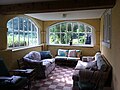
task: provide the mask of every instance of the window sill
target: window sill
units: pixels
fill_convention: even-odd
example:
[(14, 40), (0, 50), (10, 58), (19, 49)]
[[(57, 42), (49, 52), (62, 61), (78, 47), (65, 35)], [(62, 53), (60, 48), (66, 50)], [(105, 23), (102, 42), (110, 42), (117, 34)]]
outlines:
[(48, 44), (48, 46), (69, 46), (73, 47), (71, 46), (75, 47), (73, 46), (78, 47), (76, 46), (83, 47), (94, 47), (94, 45), (67, 45), (59, 44), (61, 45), (58, 44), (54, 45)]
[(15, 51), (25, 50), (26, 49), (38, 47), (42, 46), (42, 44), (40, 45), (32, 46), (24, 47), (12, 48), (7, 48), (10, 49), (14, 52)]

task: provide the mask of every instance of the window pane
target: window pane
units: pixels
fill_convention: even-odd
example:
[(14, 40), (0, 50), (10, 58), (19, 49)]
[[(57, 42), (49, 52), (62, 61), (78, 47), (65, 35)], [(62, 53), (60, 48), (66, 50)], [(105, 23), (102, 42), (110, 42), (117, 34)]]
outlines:
[(19, 29), (22, 30), (23, 30), (23, 18), (21, 16), (19, 19)]
[(54, 43), (55, 41), (55, 33), (50, 33), (49, 40), (50, 44), (56, 44)]
[(66, 23), (61, 23), (61, 32), (65, 32), (66, 30)]
[(71, 23), (68, 23), (68, 31), (71, 32), (72, 31), (72, 27)]
[(19, 36), (18, 32), (14, 32), (14, 47), (18, 47), (19, 45)]
[(28, 46), (29, 45), (28, 40), (28, 34), (29, 33), (25, 32), (25, 46)]
[(71, 39), (71, 33), (67, 33), (67, 44), (69, 44)]
[(88, 26), (86, 26), (86, 32), (91, 32), (91, 28)]
[(84, 44), (85, 42), (85, 38), (86, 40), (85, 35), (84, 33), (79, 33), (78, 38), (79, 38), (78, 42), (80, 43), (78, 44)]
[(28, 19), (26, 18), (25, 17), (23, 21), (24, 25), (24, 30), (27, 31), (27, 30), (28, 26), (27, 28), (28, 24), (27, 26)]
[(49, 38), (50, 44), (60, 44), (60, 34), (58, 33), (51, 33), (50, 36), (50, 40)]
[(29, 32), (29, 45), (32, 45), (32, 41), (33, 43), (32, 38), (32, 34), (33, 33)]
[(76, 23), (74, 23), (73, 30), (73, 32), (78, 32), (78, 24)]
[(18, 18), (14, 18), (13, 20), (14, 30), (17, 31), (18, 29)]
[(61, 35), (61, 44), (66, 44), (67, 38), (67, 34), (63, 33)]
[(85, 44), (91, 44), (91, 33), (87, 33), (89, 34), (85, 34), (87, 35), (86, 38)]
[(55, 26), (54, 29), (55, 32), (60, 32), (60, 24), (59, 24)]
[(37, 43), (37, 33), (33, 33), (32, 35), (33, 41), (33, 45), (36, 45)]
[(72, 40), (73, 44), (78, 44), (78, 33), (73, 33)]
[(12, 30), (13, 27), (12, 20), (9, 20), (7, 24), (7, 26), (8, 30)]
[(29, 19), (28, 22), (28, 31), (31, 31), (31, 23)]
[(33, 24), (32, 25), (32, 32), (36, 31), (35, 30), (34, 28), (35, 28)]
[(7, 35), (7, 39), (8, 47), (13, 47), (13, 32), (8, 32)]
[(80, 24), (79, 28), (79, 32), (85, 32), (84, 24)]
[(25, 45), (24, 36), (23, 32), (20, 32), (19, 36), (20, 34), (20, 43), (19, 41), (20, 45), (20, 46), (24, 46)]

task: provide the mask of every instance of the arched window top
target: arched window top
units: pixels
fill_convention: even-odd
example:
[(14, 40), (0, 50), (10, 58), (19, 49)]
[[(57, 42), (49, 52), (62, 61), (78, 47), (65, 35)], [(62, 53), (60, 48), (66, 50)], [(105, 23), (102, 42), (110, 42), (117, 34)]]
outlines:
[(18, 16), (20, 17), (16, 17), (14, 18), (9, 20), (7, 23), (8, 32), (7, 37), (8, 47), (11, 48), (21, 47), (28, 46), (33, 46), (38, 45), (38, 28), (33, 21), (26, 17)]
[(82, 22), (68, 21), (64, 21), (66, 22), (62, 22), (54, 24), (49, 27), (49, 37), (48, 41), (50, 45), (61, 45), (59, 44), (63, 45), (61, 44), (65, 45), (69, 44), (72, 45), (70, 44), (75, 45), (93, 45), (93, 40), (94, 32), (93, 34), (94, 28), (94, 27), (88, 24)]

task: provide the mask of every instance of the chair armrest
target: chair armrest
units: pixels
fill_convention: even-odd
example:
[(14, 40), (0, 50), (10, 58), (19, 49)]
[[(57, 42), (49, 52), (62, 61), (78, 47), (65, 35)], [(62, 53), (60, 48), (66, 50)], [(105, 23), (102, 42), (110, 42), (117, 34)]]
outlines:
[(79, 80), (86, 81), (91, 80), (89, 79), (96, 80), (101, 76), (101, 72), (99, 71), (95, 71), (87, 69), (80, 69), (79, 72)]
[(2, 76), (2, 78), (0, 75), (0, 80), (9, 80), (10, 81), (14, 79), (11, 77)]
[(23, 73), (27, 72), (27, 70), (21, 69), (17, 69), (9, 71), (12, 72), (18, 72)]

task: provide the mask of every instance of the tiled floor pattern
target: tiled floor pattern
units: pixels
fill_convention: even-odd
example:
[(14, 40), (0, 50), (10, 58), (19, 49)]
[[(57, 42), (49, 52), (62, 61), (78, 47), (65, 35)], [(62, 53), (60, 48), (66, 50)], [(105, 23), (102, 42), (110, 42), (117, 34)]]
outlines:
[(73, 68), (65, 67), (56, 66), (56, 68), (51, 72), (53, 73), (49, 74), (48, 78), (41, 80), (39, 80), (34, 83), (32, 83), (32, 85), (31, 90), (72, 90), (73, 80), (72, 81)]

